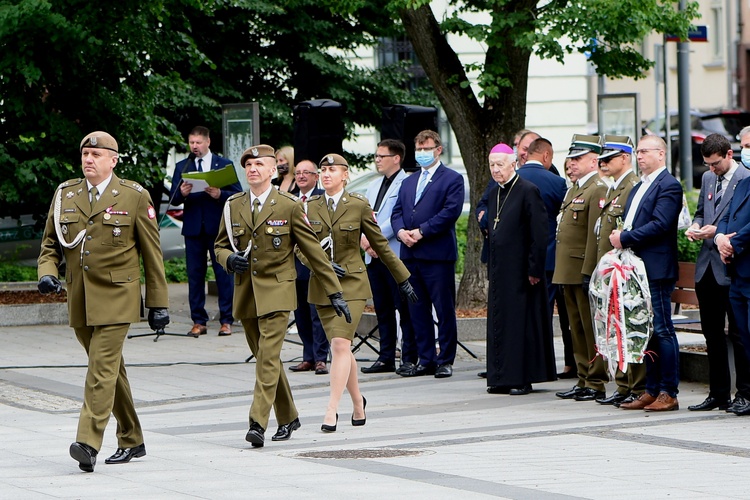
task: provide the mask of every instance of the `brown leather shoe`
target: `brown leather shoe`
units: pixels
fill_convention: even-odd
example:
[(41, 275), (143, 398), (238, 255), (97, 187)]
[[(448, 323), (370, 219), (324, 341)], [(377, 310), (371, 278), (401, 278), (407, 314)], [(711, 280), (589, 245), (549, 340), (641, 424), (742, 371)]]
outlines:
[(629, 403), (622, 403), (620, 406), (621, 409), (632, 410), (638, 410), (642, 409), (656, 401), (657, 398), (651, 395), (644, 391), (638, 398), (633, 401)]
[(222, 324), (220, 329), (218, 333), (218, 336), (227, 336), (231, 335), (231, 325), (229, 324)]
[(290, 368), (288, 369), (294, 372), (310, 371), (314, 369), (315, 365), (311, 362), (303, 361), (297, 365), (288, 367)]
[(315, 374), (317, 375), (321, 375), (328, 374), (329, 372), (325, 361), (317, 361), (315, 364)]
[(654, 402), (644, 408), (645, 411), (670, 411), (679, 409), (679, 404), (677, 399), (670, 396), (664, 392), (660, 392), (660, 393)]
[(193, 335), (205, 335), (207, 332), (207, 328), (205, 325), (197, 324), (198, 323), (194, 324), (192, 328), (188, 334)]

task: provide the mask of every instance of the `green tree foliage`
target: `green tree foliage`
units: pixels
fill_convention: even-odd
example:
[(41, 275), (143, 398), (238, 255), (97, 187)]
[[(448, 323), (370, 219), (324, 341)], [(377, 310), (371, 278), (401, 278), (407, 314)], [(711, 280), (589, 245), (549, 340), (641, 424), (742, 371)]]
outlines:
[(313, 0), (158, 0), (147, 2), (132, 0), (92, 3), (79, 0), (0, 0), (0, 104), (0, 203), (3, 215), (46, 214), (51, 194), (59, 181), (80, 176), (79, 140), (91, 130), (107, 130), (118, 140), (122, 156), (117, 175), (140, 181), (147, 186), (160, 186), (167, 153), (173, 145), (183, 149), (189, 129), (201, 123), (213, 130), (213, 151), (221, 151), (221, 103), (256, 101), (260, 103), (262, 141), (279, 146), (292, 141), (292, 105), (307, 99), (331, 98), (344, 104), (346, 126), (351, 133), (355, 124), (374, 125), (380, 122), (381, 105), (410, 100), (404, 83), (409, 76), (397, 68), (374, 70), (355, 66), (349, 59), (356, 47), (372, 45), (392, 29), (392, 23), (371, 4), (360, 4), (360, 17), (335, 13), (326, 3)]
[[(600, 75), (639, 77), (654, 63), (643, 58), (637, 46), (652, 31), (686, 36), (691, 20), (697, 16), (697, 2), (690, 2), (684, 12), (677, 12), (676, 2), (661, 0), (548, 0), (447, 0), (448, 12), (438, 21), (428, 0), (391, 0), (387, 6), (395, 19), (400, 20), (409, 37), (455, 133), (472, 187), (471, 204), (475, 206), (489, 180), (486, 158), (491, 147), (500, 141), (510, 143), (515, 132), (525, 127), (526, 102), (529, 62), (532, 54), (563, 62), (565, 54), (586, 53)], [(479, 262), (482, 241), (476, 221), (472, 218), (469, 223), (464, 273), (459, 291), (459, 307), (481, 306), (486, 303), (486, 267)], [(449, 42), (449, 35), (463, 35), (479, 42), (485, 50), (485, 61), (463, 64)], [(479, 92), (475, 94), (468, 76), (470, 72), (477, 72)], [(342, 8), (356, 9), (361, 3), (349, 0), (340, 2)]]

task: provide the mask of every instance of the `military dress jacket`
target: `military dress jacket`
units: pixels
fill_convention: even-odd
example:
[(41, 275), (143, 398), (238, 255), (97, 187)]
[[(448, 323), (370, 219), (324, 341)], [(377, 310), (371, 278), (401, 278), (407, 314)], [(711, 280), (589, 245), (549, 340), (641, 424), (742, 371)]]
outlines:
[(582, 187), (574, 184), (563, 203), (556, 239), (556, 257), (553, 283), (565, 285), (582, 285), (584, 275), (590, 276), (595, 268), (597, 251), (596, 240), (594, 230), (607, 189), (607, 185), (596, 174), (588, 178)]
[(233, 314), (235, 318), (261, 317), (278, 311), (293, 311), (297, 306), (295, 282), (297, 277), (294, 256), (295, 245), (299, 246), (319, 280), (326, 296), (342, 291), (332, 267), (307, 220), (302, 203), (292, 195), (273, 187), (253, 225), (249, 192), (238, 193), (227, 200), (231, 227), (227, 227), (225, 216), (221, 218), (219, 233), (215, 243), (215, 251), (218, 262), (226, 269), (228, 257), (236, 251), (243, 252), (251, 245), (248, 256), (249, 268), (243, 275), (234, 274), (234, 291)]
[[(331, 236), (333, 247), (333, 260), (347, 271), (340, 281), (344, 291), (344, 298), (348, 300), (367, 299), (372, 297), (369, 281), (360, 250), (360, 235), (364, 234), (383, 263), (389, 270), (397, 283), (401, 283), (409, 278), (410, 274), (406, 267), (391, 249), (377, 222), (367, 198), (360, 194), (343, 192), (331, 220), (324, 195), (312, 196), (308, 202), (308, 219), (319, 241)], [(324, 305), (328, 303), (322, 283), (316, 272), (310, 279), (308, 299), (313, 304)], [(330, 259), (330, 248), (327, 253)]]
[[(156, 215), (149, 193), (135, 182), (118, 178), (115, 174), (92, 211), (85, 178), (65, 181), (56, 190), (45, 227), (38, 264), (38, 277), (46, 275), (58, 276), (58, 270), (64, 256), (66, 263), (65, 279), (68, 296), (69, 323), (71, 327), (76, 327), (132, 323), (140, 321), (141, 291), (139, 257), (142, 257), (145, 274), (145, 307), (168, 308), (168, 293)], [(79, 234), (83, 235), (77, 245), (67, 248), (61, 244), (60, 238), (69, 246)], [(58, 222), (55, 221), (55, 205), (59, 203)]]
[(638, 177), (632, 170), (627, 172), (621, 180), (616, 188), (608, 189), (601, 212), (599, 216), (599, 222), (596, 229), (597, 237), (597, 263), (605, 253), (613, 249), (609, 239), (611, 232), (617, 228), (618, 219), (624, 222), (624, 216), (625, 208), (630, 192), (639, 181)]

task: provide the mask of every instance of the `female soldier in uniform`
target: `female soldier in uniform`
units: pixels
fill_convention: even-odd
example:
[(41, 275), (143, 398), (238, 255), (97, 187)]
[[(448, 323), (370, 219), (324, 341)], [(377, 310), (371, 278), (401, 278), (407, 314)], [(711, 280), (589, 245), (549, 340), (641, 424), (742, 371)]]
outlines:
[(411, 301), (416, 301), (416, 295), (407, 279), (410, 275), (405, 266), (391, 250), (377, 223), (372, 209), (364, 196), (344, 190), (348, 177), (348, 164), (342, 156), (335, 154), (328, 154), (320, 161), (321, 181), (326, 194), (311, 197), (308, 203), (308, 218), (322, 245), (333, 260), (353, 321), (349, 324), (339, 318), (326, 299), (326, 295), (316, 275), (310, 278), (309, 301), (315, 304), (326, 334), (331, 344), (332, 359), (330, 372), (331, 386), (330, 398), (322, 427), (323, 432), (335, 432), (338, 419), (337, 409), (345, 387), (349, 391), (354, 407), (351, 420), (353, 426), (363, 426), (366, 421), (365, 408), (366, 402), (359, 390), (356, 359), (350, 349), (354, 334), (364, 309), (366, 300), (372, 297), (366, 271), (359, 249), (360, 235), (364, 233), (373, 248), (392, 274), (406, 298)]

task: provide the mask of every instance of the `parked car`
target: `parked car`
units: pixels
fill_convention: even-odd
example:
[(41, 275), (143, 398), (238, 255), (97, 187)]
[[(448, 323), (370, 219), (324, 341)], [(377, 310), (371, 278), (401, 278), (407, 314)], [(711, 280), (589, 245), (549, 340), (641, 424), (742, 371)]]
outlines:
[[(738, 135), (743, 127), (750, 125), (750, 112), (739, 109), (729, 109), (725, 110), (694, 110), (690, 111), (693, 176), (693, 183), (695, 187), (700, 187), (702, 175), (708, 169), (705, 165), (699, 148), (707, 136), (713, 133), (718, 133), (723, 135), (731, 142), (735, 160), (739, 161), (741, 148)], [(670, 127), (672, 162), (672, 173), (679, 178), (679, 169), (680, 165), (679, 156), (679, 116), (677, 111), (670, 113)], [(647, 122), (644, 127), (644, 134), (654, 134), (665, 138), (665, 122), (663, 115)]]

